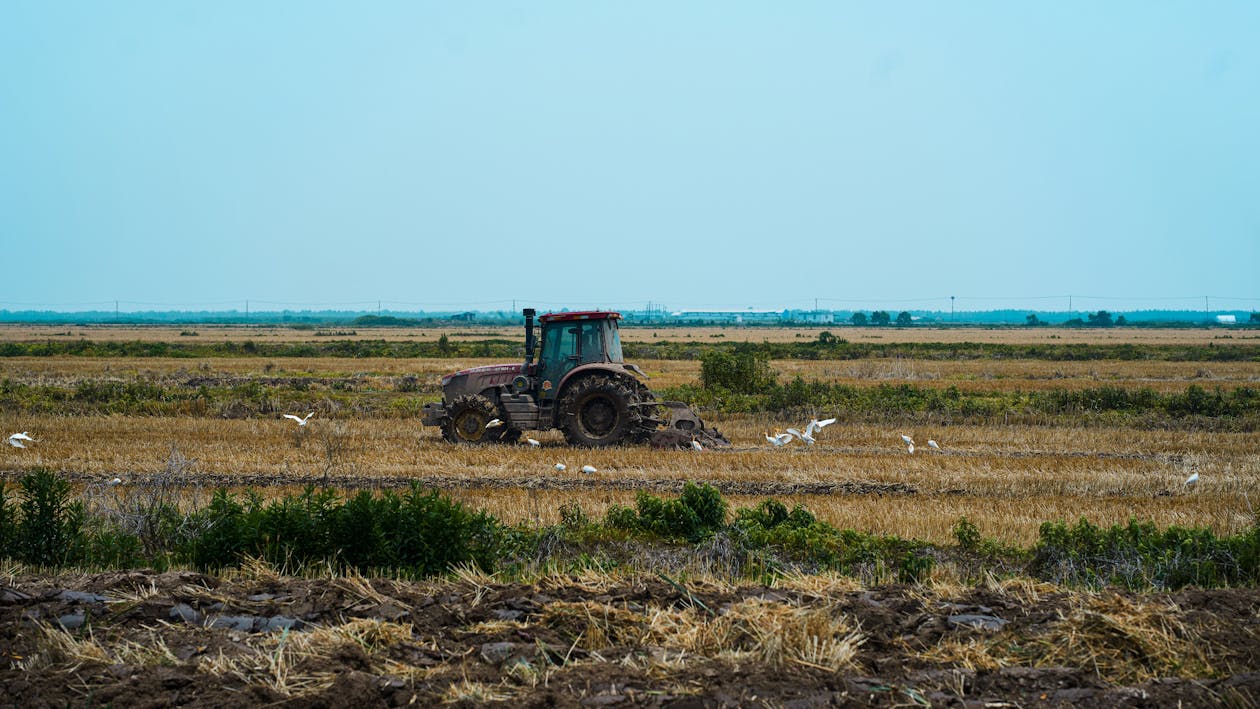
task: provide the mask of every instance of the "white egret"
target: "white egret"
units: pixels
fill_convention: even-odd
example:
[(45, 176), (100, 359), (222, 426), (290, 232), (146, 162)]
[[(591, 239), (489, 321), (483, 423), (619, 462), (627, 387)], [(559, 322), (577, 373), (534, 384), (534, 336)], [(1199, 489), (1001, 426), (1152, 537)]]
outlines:
[(704, 449), (702, 445), (697, 441), (693, 439), (691, 442), (691, 447), (696, 451), (703, 451)]
[(1189, 476), (1185, 481), (1183, 485), (1187, 487), (1192, 487), (1198, 482), (1199, 478), (1199, 473), (1196, 471)]
[(26, 448), (26, 446), (22, 444), (20, 440), (11, 437), (7, 439), (8, 444), (14, 447), (19, 448)]
[(105, 484), (110, 487), (118, 485), (123, 482), (120, 477), (115, 477)]
[(291, 414), (283, 414), (283, 417), (295, 421), (299, 427), (305, 426), (313, 414), (315, 412), (310, 412), (305, 417), (301, 417)]
[(936, 450), (941, 450), (940, 446), (935, 440), (929, 439), (928, 442), (929, 447)]
[(794, 428), (787, 428), (786, 432), (790, 435), (800, 439), (808, 445), (814, 445), (815, 440), (809, 431), (803, 433)]
[(813, 436), (812, 435), (823, 428), (836, 422), (836, 418), (827, 418), (829, 419), (820, 420), (814, 419), (810, 421), (806, 428), (806, 434)]
[(541, 443), (537, 440), (532, 438), (526, 438), (527, 443), (532, 447), (539, 447)]
[(785, 445), (792, 440), (792, 435), (788, 433), (778, 433), (773, 436), (766, 434), (765, 435), (766, 440), (777, 448)]
[(557, 463), (554, 467), (556, 471), (560, 472), (564, 472), (567, 468), (566, 467), (563, 463)]
[(913, 446), (914, 442), (910, 436), (901, 433), (901, 438), (908, 446)]
[(493, 418), (486, 423), (485, 426), (486, 429), (502, 426), (503, 422), (497, 418)]
[(588, 465), (584, 465), (581, 470), (584, 473), (588, 474), (592, 474), (598, 472), (594, 466)]
[(913, 454), (915, 450), (915, 447), (912, 442), (910, 445), (909, 443), (907, 448), (909, 454)]

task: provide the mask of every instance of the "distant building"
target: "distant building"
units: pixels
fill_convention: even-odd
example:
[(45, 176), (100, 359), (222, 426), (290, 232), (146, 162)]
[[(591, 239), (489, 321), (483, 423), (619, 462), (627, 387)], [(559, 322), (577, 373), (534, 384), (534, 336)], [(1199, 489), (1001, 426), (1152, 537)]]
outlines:
[(784, 320), (796, 323), (819, 324), (833, 324), (835, 321), (834, 312), (827, 310), (792, 310), (784, 312)]
[(706, 323), (721, 324), (772, 324), (779, 323), (782, 319), (781, 311), (757, 310), (750, 309), (743, 311), (676, 311), (670, 314), (671, 319), (676, 322)]
[(1216, 320), (1217, 324), (1228, 325), (1232, 325), (1237, 324), (1236, 316), (1232, 314), (1223, 314), (1221, 315), (1216, 315)]

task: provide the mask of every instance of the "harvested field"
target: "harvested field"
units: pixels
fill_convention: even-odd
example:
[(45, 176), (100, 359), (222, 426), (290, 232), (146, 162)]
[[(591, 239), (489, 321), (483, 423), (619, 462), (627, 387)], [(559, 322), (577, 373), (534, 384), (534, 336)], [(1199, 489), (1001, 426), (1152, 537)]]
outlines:
[(471, 705), (510, 701), (521, 706), (800, 706), (843, 705), (1250, 706), (1260, 701), (1260, 592), (1250, 589), (1149, 594), (1085, 593), (1018, 581), (969, 588), (946, 584), (865, 589), (833, 576), (788, 577), (771, 586), (695, 580), (684, 585), (659, 576), (549, 575), (522, 585), (468, 572), (451, 581), (420, 583), (358, 577), (289, 578), (257, 565), (223, 578), (187, 572), (45, 576), (11, 570), (0, 585), (0, 634), (7, 638), (0, 703), (28, 707), (93, 705), (326, 706), (398, 706), (416, 703)]
[[(938, 565), (924, 584), (890, 585), (897, 575), (876, 569), (864, 582), (828, 575), (712, 578), (686, 545), (624, 566), (642, 550), (616, 547), (616, 573), (531, 571), (541, 577), (492, 577), (469, 571), (428, 583), (350, 576), (292, 578), (258, 562), (214, 577), (186, 571), (52, 575), (12, 566), (0, 579), (0, 651), (7, 653), (0, 705), (181, 703), (329, 705), (421, 702), (644, 706), (741, 705), (1045, 703), (1067, 706), (1255, 704), (1260, 693), (1260, 600), (1254, 588), (1138, 594), (1056, 587), (1021, 578), (963, 577), (957, 567)], [(278, 499), (313, 485), (348, 491), (431, 486), (510, 525), (559, 525), (563, 507), (600, 520), (613, 506), (632, 507), (639, 492), (672, 497), (689, 481), (712, 484), (733, 508), (750, 508), (771, 496), (838, 528), (950, 546), (964, 515), (985, 539), (1028, 549), (1045, 521), (1087, 518), (1099, 526), (1139, 521), (1239, 534), (1253, 527), (1260, 496), (1260, 433), (1253, 419), (1079, 411), (958, 416), (931, 412), (793, 410), (762, 414), (703, 412), (734, 444), (729, 450), (655, 451), (642, 447), (584, 450), (566, 446), (558, 431), (531, 433), (542, 445), (460, 447), (418, 424), (419, 405), (438, 398), (441, 374), (503, 358), (22, 356), (0, 358), (0, 431), (31, 431), (30, 447), (0, 449), (0, 478), (10, 483), (44, 468), (71, 482), (89, 511), (132, 508), (154, 490), (172, 490), (185, 507), (200, 507), (219, 486)], [(1147, 359), (1140, 352), (1123, 359), (1074, 361), (992, 358), (773, 359), (780, 383), (799, 377), (877, 395), (883, 386), (1004, 395), (1011, 401), (1053, 391), (1237, 392), (1257, 388), (1260, 362)], [(929, 330), (871, 329), (869, 338), (936, 336), (935, 341), (1035, 342), (1026, 338), (1076, 331)], [(1219, 330), (1117, 331), (1089, 334), (1143, 337), (1142, 344), (1253, 344), (1241, 330), (1222, 343)], [(694, 359), (645, 360), (654, 389), (697, 387), (701, 363)], [(768, 446), (763, 434), (802, 424), (812, 415), (839, 415), (812, 445)], [(90, 328), (91, 339), (181, 338), (173, 330)], [(256, 328), (199, 328), (196, 338), (261, 338)], [(766, 331), (692, 330), (667, 335), (696, 340)], [(305, 429), (279, 416), (316, 412)], [(276, 329), (272, 338), (311, 337), (311, 333)], [(909, 454), (899, 435), (912, 435), (918, 448)], [(843, 330), (852, 342), (868, 331)]]

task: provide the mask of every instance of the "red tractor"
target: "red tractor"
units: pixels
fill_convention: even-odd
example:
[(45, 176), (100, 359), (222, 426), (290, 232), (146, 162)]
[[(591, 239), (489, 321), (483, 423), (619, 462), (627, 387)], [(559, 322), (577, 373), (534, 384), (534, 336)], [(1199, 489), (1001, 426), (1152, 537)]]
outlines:
[(442, 378), (444, 401), (423, 406), (423, 424), (440, 427), (446, 440), (457, 443), (518, 442), (522, 431), (560, 428), (571, 445), (602, 447), (630, 443), (650, 443), (657, 447), (684, 447), (694, 441), (704, 446), (729, 446), (729, 442), (716, 429), (706, 428), (695, 412), (681, 402), (659, 401), (641, 380), (648, 377), (637, 365), (624, 363), (618, 329), (619, 313), (598, 311), (551, 313), (540, 316), (541, 347), (537, 346), (534, 323), (535, 309), (525, 309), (525, 363), (490, 365), (458, 371)]

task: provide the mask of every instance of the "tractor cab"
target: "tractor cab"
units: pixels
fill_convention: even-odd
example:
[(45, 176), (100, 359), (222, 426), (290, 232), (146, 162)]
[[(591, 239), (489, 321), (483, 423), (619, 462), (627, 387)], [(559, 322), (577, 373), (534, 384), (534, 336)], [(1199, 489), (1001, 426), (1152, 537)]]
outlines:
[(617, 321), (622, 317), (616, 312), (546, 313), (539, 318), (542, 334), (538, 362), (533, 369), (541, 387), (541, 399), (553, 399), (556, 395), (556, 387), (572, 369), (581, 365), (601, 363), (623, 363), (623, 357)]

